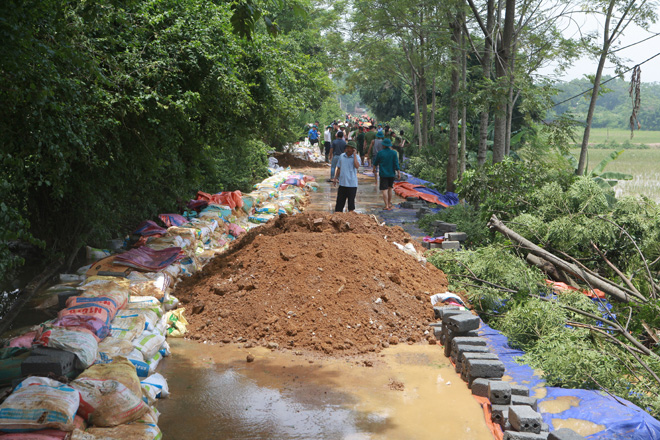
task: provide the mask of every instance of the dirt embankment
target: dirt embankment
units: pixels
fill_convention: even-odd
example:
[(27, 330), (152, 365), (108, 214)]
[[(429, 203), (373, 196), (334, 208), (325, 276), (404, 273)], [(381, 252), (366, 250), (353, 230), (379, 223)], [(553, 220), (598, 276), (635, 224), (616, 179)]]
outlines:
[(200, 272), (178, 284), (176, 295), (187, 306), (191, 339), (219, 342), (243, 342), (297, 350), (308, 349), (335, 355), (377, 352), (390, 344), (422, 341), (429, 337), (423, 333), (434, 316), (428, 295), (446, 291), (446, 276), (431, 264), (424, 266), (413, 257), (399, 250), (392, 242), (406, 243), (411, 238), (399, 227), (380, 226), (373, 217), (354, 213), (340, 214), (307, 213), (294, 216), (282, 216), (250, 232), (233, 244), (229, 251), (213, 260)]

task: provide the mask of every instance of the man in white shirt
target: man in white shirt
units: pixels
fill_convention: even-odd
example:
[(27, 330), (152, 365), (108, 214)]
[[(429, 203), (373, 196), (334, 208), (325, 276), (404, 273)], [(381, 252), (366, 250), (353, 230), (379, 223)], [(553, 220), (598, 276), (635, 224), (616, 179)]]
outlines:
[(355, 200), (358, 184), (357, 172), (360, 166), (360, 158), (356, 151), (356, 145), (354, 141), (349, 141), (346, 146), (344, 151), (339, 157), (337, 165), (336, 177), (333, 181), (333, 186), (339, 183), (335, 212), (343, 212), (347, 200), (348, 202), (348, 212), (355, 211)]

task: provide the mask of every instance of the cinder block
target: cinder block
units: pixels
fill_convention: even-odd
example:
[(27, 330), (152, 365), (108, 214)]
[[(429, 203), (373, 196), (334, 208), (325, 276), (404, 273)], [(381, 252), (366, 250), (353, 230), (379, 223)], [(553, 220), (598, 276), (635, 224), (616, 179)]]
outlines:
[(544, 440), (548, 439), (547, 433), (539, 434), (507, 430), (504, 433), (503, 440)]
[(424, 216), (432, 213), (430, 209), (426, 207), (419, 208), (416, 214), (417, 218), (421, 218), (424, 217)]
[(442, 242), (440, 243), (435, 242), (431, 242), (430, 245), (430, 249), (433, 249), (442, 248)]
[(441, 322), (437, 322), (439, 323), (434, 323), (430, 324), (431, 330), (436, 340), (441, 340), (442, 338), (442, 329), (443, 327)]
[(512, 395), (511, 398), (511, 404), (514, 405), (525, 405), (531, 407), (534, 411), (538, 411), (537, 404), (537, 398), (533, 397), (522, 396), (516, 395)]
[[(445, 310), (444, 311), (441, 316), (442, 322), (443, 325), (447, 325), (450, 317), (460, 314), (467, 314), (472, 315), (469, 311), (464, 309), (460, 309), (456, 306), (450, 306), (448, 307), (442, 307), (443, 309), (447, 309), (450, 307), (456, 307), (455, 309)], [(434, 311), (435, 313), (435, 309), (434, 307)]]
[(512, 395), (515, 395), (528, 397), (530, 392), (529, 388), (527, 386), (518, 384), (511, 384), (511, 387)]
[(461, 246), (459, 241), (452, 241), (444, 240), (441, 244), (441, 248), (447, 250), (460, 250)]
[(547, 423), (543, 423), (541, 429), (541, 433), (549, 433), (549, 425)]
[(469, 331), (478, 329), (480, 325), (480, 318), (470, 313), (463, 313), (465, 314), (454, 315), (449, 317), (446, 324), (450, 330), (457, 334), (462, 334)]
[(31, 375), (40, 376), (47, 376), (51, 374), (58, 376), (66, 376), (75, 373), (75, 366), (76, 356), (72, 353), (67, 351), (44, 347), (38, 347), (21, 364), (21, 374), (25, 376)]
[[(437, 220), (433, 223), (434, 229), (435, 227), (436, 232), (435, 236), (438, 236), (443, 235), (448, 232), (456, 232), (457, 226), (456, 228), (456, 224), (447, 223), (442, 221)], [(439, 232), (441, 233), (436, 233)]]
[(489, 383), (489, 399), (492, 404), (503, 405), (508, 405), (512, 402), (511, 388), (508, 382), (501, 381), (497, 382), (493, 381)]
[(481, 346), (486, 347), (487, 343), (486, 339), (482, 337), (457, 336), (452, 339), (452, 347), (459, 345), (468, 345)]
[(511, 405), (509, 412), (509, 419), (513, 428), (518, 431), (538, 434), (540, 433), (543, 422), (541, 414), (533, 410), (530, 406), (524, 405)]
[(475, 380), (472, 384), (471, 389), (473, 395), (484, 397), (488, 397), (488, 389), (490, 380), (488, 379), (480, 378)]
[(584, 437), (578, 434), (574, 431), (568, 428), (562, 428), (557, 430), (550, 432), (548, 436), (548, 440), (584, 440)]
[(442, 319), (445, 313), (451, 311), (458, 311), (465, 312), (465, 310), (461, 310), (458, 306), (435, 306), (433, 307), (435, 318), (438, 319)]
[(509, 406), (505, 405), (491, 404), (491, 409), (492, 421), (502, 426), (506, 425), (508, 421), (509, 417)]
[[(459, 357), (460, 361), (456, 361), (456, 373), (460, 372), (462, 380), (468, 382), (468, 377), (465, 366), (466, 362), (466, 359), (482, 359), (499, 360), (499, 357), (495, 353), (487, 352), (463, 352)], [(483, 397), (488, 397), (487, 395)]]
[(429, 249), (431, 248), (431, 244), (430, 242), (422, 241), (422, 245), (425, 249)]
[(500, 378), (503, 376), (505, 369), (504, 365), (500, 360), (477, 359), (467, 359), (466, 364), (468, 375), (474, 378), (482, 377), (483, 378)]
[(452, 241), (456, 241), (463, 242), (467, 240), (467, 234), (464, 232), (449, 232), (445, 234), (446, 239)]
[(462, 363), (462, 357), (463, 353), (467, 352), (480, 353), (490, 353), (488, 347), (464, 344), (454, 344), (452, 340), (452, 347), (451, 356), (452, 360), (456, 363)]

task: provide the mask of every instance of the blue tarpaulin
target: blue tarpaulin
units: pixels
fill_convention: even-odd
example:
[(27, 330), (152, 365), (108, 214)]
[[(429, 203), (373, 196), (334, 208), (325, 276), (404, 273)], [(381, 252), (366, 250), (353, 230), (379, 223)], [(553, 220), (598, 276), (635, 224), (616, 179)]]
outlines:
[[(516, 363), (516, 358), (522, 356), (525, 352), (509, 347), (507, 338), (499, 332), (482, 323), (478, 333), (486, 339), (490, 350), (498, 355), (505, 366), (506, 380), (530, 387), (530, 396), (538, 397), (539, 409), (544, 421), (554, 430), (564, 426), (580, 426), (588, 432), (594, 432), (584, 437), (591, 440), (660, 440), (660, 422), (643, 410), (632, 403), (620, 397), (614, 398), (600, 391), (546, 387), (539, 373), (532, 369), (529, 365)], [(543, 402), (557, 401), (547, 405), (545, 411)]]

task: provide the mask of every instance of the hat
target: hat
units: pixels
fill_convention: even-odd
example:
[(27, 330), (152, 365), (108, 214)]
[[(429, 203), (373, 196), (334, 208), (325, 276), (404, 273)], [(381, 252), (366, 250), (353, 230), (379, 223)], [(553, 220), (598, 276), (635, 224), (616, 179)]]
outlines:
[(384, 133), (382, 131), (378, 131), (380, 132), (377, 132), (376, 137), (379, 138), (384, 138)]
[(331, 129), (334, 127), (332, 125), (328, 125), (327, 128)]
[(382, 146), (387, 147), (391, 147), (392, 145), (392, 143), (390, 139), (384, 139), (382, 142)]
[(350, 141), (346, 143), (348, 147), (356, 148), (357, 146), (356, 142), (354, 141)]

